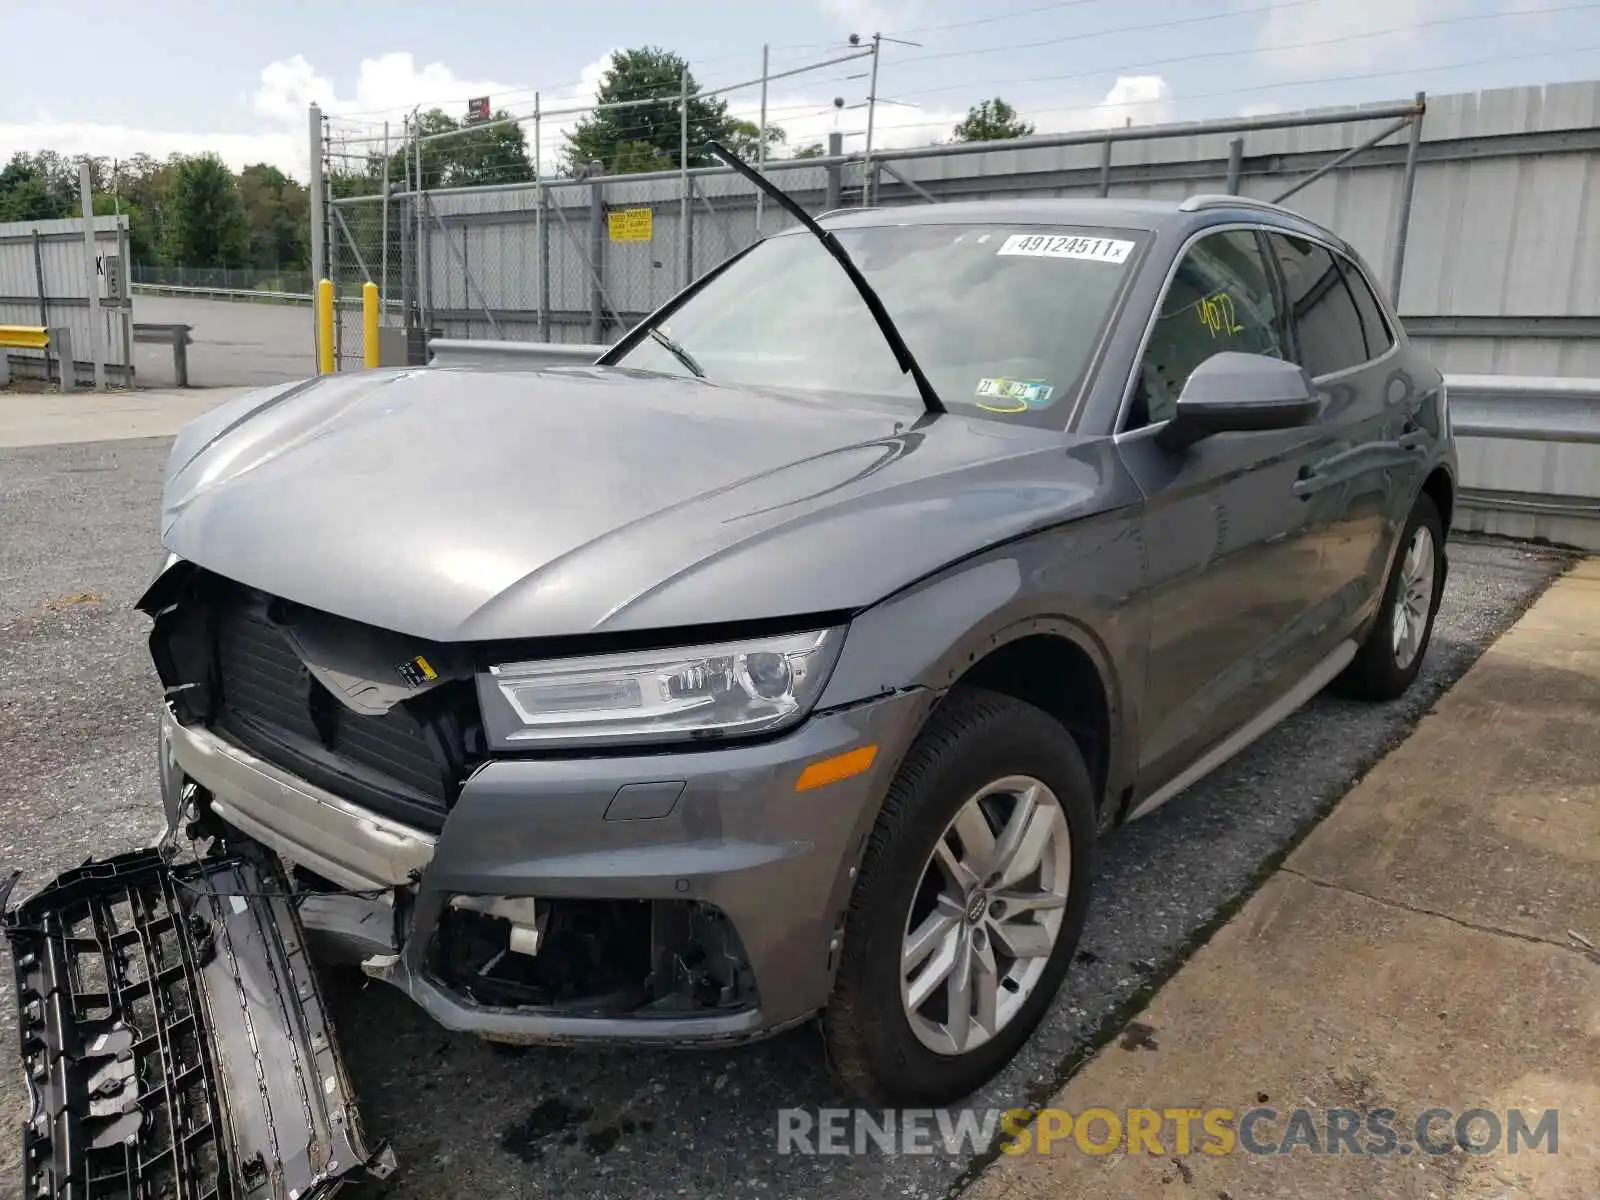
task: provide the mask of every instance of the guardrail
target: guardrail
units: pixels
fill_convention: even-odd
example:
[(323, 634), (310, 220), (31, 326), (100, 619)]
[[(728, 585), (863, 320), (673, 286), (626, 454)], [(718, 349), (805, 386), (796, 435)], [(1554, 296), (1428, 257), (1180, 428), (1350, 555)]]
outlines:
[(450, 367), (470, 366), (487, 367), (535, 367), (553, 365), (590, 365), (610, 347), (598, 344), (576, 343), (542, 343), (434, 338), (428, 343), (431, 366)]
[[(311, 293), (300, 293), (204, 287), (200, 286), (133, 283), (129, 285), (134, 294), (167, 295), (200, 299), (212, 299), (235, 302), (256, 302), (312, 306), (314, 298)], [(362, 298), (358, 295), (337, 297), (336, 306), (343, 308), (362, 308)], [(382, 305), (386, 310), (398, 312), (404, 309), (400, 300), (388, 300)]]
[(1478, 375), (1452, 375), (1447, 378), (1453, 428), (1458, 436), (1578, 444), (1600, 444), (1600, 379), (1580, 379)]
[(1543, 540), (1600, 552), (1600, 379), (1459, 375), (1447, 377), (1452, 427), (1458, 439), (1461, 478), (1456, 524), (1461, 528), (1519, 538)]

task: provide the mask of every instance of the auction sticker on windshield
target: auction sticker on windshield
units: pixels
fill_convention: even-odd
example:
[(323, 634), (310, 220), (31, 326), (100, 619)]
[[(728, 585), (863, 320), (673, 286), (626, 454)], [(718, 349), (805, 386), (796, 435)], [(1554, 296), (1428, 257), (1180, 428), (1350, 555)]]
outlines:
[(1101, 261), (1117, 264), (1125, 262), (1133, 248), (1134, 242), (1129, 240), (1063, 235), (1040, 235), (1016, 234), (1007, 238), (996, 253), (1003, 256), (1021, 256)]
[(979, 407), (993, 412), (1020, 412), (1049, 405), (1053, 395), (1053, 386), (1041, 380), (1010, 380), (1002, 378), (984, 378), (977, 383), (976, 396)]

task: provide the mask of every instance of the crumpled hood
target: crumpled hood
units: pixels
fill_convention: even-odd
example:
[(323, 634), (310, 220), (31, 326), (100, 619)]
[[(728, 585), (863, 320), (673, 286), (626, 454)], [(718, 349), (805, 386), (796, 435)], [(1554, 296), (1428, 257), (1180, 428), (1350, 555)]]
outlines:
[(1083, 508), (1096, 491), (1095, 456), (1069, 453), (1073, 441), (1059, 433), (955, 416), (918, 420), (915, 412), (836, 403), (603, 368), (491, 371), (430, 368), (345, 375), (254, 393), (206, 415), (182, 433), (174, 446), (163, 503), (163, 542), (170, 551), (228, 578), (324, 611), (435, 641), (492, 640), (669, 627), (860, 609), (955, 558)]

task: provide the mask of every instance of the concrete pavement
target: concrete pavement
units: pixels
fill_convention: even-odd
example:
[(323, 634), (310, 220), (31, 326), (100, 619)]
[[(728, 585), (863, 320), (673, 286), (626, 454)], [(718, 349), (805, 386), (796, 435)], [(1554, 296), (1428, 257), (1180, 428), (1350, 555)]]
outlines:
[[(193, 341), (188, 350), (189, 379), (192, 385), (208, 387), (242, 385), (259, 386), (306, 377), (315, 372), (312, 310), (310, 306), (243, 301), (229, 301), (141, 293), (134, 296), (134, 321), (140, 322), (189, 324)], [(143, 385), (166, 386), (176, 383), (170, 347), (140, 343), (135, 348), (136, 379)], [(350, 310), (341, 310), (340, 319), (352, 323)], [(353, 313), (353, 324), (359, 325), (359, 312)]]
[(17, 392), (0, 391), (0, 448), (117, 440), (174, 435), (192, 418), (251, 389), (244, 387), (222, 387), (216, 388), (156, 389), (99, 393)]
[[(1563, 578), (1444, 696), (1411, 737), (1369, 773), (1224, 928), (1175, 975), (1123, 1034), (1074, 1075), (1035, 1126), (1029, 1153), (1003, 1154), (971, 1191), (983, 1200), (1064, 1200), (1069, 1197), (1203, 1197), (1209, 1200), (1291, 1197), (1473, 1198), (1512, 1197), (1565, 1200), (1600, 1196), (1600, 559), (1589, 559)], [(1086, 1153), (1069, 1131), (1038, 1153), (1046, 1118), (1058, 1134), (1088, 1108), (1109, 1109), (1128, 1125), (1131, 1109), (1158, 1109), (1159, 1135), (1131, 1153), (1126, 1137), (1107, 1152)], [(1356, 1113), (1363, 1148), (1382, 1144), (1367, 1123), (1389, 1108), (1397, 1137), (1392, 1153), (1313, 1154), (1301, 1128), (1291, 1153), (1281, 1153), (1298, 1107), (1308, 1109), (1315, 1146), (1330, 1148), (1330, 1108)], [(1272, 1109), (1253, 1130), (1252, 1142), (1281, 1152), (1251, 1153), (1205, 1136), (1196, 1113), (1190, 1153), (1179, 1153), (1175, 1108), (1232, 1110), (1237, 1125), (1249, 1109)], [(1430, 1153), (1415, 1140), (1419, 1116), (1443, 1108), (1422, 1131), (1435, 1146), (1452, 1141), (1455, 1118), (1469, 1109), (1490, 1110), (1501, 1123), (1501, 1142), (1487, 1153)], [(1532, 1131), (1546, 1109), (1557, 1109), (1557, 1154), (1528, 1145), (1509, 1153), (1509, 1110), (1521, 1108)], [(1086, 1144), (1096, 1151), (1112, 1142), (1103, 1118), (1091, 1124)], [(1467, 1130), (1474, 1143), (1486, 1143), (1491, 1125), (1481, 1116)]]

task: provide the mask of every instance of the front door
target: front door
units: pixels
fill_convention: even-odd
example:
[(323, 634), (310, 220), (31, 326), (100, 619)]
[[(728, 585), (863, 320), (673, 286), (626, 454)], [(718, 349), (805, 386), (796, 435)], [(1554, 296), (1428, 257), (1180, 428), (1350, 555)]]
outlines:
[(1319, 632), (1310, 625), (1327, 583), (1313, 505), (1303, 485), (1330, 451), (1331, 439), (1320, 422), (1292, 430), (1218, 434), (1175, 454), (1157, 446), (1152, 433), (1170, 416), (1189, 374), (1210, 355), (1227, 350), (1290, 358), (1289, 332), (1264, 240), (1250, 228), (1207, 234), (1188, 249), (1161, 303), (1135, 382), (1135, 400), (1118, 443), (1124, 462), (1143, 490), (1149, 641), (1145, 693), (1140, 722), (1140, 799), (1158, 790), (1282, 695), (1308, 670)]

